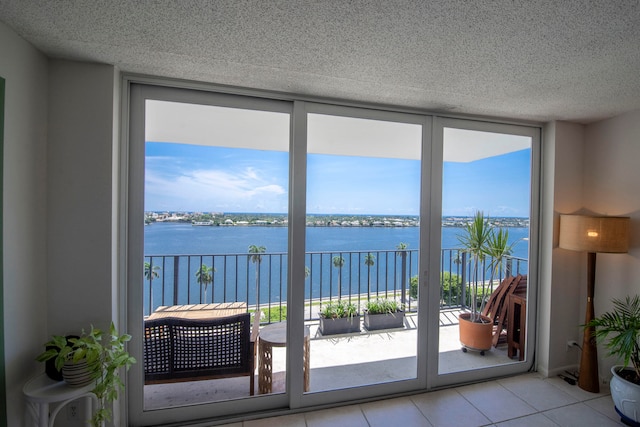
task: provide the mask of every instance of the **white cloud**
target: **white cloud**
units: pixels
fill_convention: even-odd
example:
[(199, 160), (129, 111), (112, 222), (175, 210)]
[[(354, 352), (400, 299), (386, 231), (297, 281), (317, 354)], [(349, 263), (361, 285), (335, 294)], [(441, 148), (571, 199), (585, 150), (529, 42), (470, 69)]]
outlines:
[(270, 206), (279, 206), (283, 203), (279, 198), (286, 196), (287, 192), (283, 186), (269, 182), (271, 179), (262, 178), (263, 172), (252, 167), (248, 167), (233, 174), (227, 171), (212, 169), (203, 169), (184, 172), (175, 179), (155, 173), (148, 168), (145, 180), (148, 209), (152, 209), (164, 200), (174, 200), (185, 210), (213, 210), (234, 207), (239, 210), (253, 211), (256, 205), (262, 206), (268, 211)]

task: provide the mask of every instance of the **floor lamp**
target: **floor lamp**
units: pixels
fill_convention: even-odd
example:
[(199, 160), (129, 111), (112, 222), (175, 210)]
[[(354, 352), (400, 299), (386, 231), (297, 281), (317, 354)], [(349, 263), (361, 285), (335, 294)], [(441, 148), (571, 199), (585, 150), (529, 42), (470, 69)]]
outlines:
[[(628, 249), (628, 243), (629, 217), (601, 217), (578, 215), (560, 215), (559, 247), (561, 248), (588, 253), (587, 288), (587, 300), (585, 324), (589, 323), (594, 317), (594, 298), (596, 263), (596, 253), (626, 253)], [(595, 393), (599, 392), (599, 377), (598, 372), (597, 349), (593, 335), (594, 327), (585, 327), (584, 331), (578, 384), (580, 388)]]

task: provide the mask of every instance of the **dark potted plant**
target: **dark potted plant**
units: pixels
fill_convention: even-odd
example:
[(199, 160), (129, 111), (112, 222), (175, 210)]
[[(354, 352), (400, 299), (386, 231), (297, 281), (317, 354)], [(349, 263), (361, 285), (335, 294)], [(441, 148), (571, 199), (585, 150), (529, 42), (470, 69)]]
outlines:
[(43, 363), (54, 358), (56, 370), (62, 371), (64, 380), (73, 386), (83, 386), (95, 381), (93, 392), (97, 397), (99, 405), (91, 420), (91, 424), (96, 427), (111, 419), (111, 407), (106, 405), (111, 403), (117, 399), (119, 391), (124, 389), (124, 385), (118, 374), (121, 368), (128, 369), (136, 360), (125, 351), (125, 343), (132, 338), (127, 334), (119, 335), (111, 322), (109, 335), (103, 345), (103, 331), (92, 327), (89, 333), (83, 332), (80, 337), (69, 338), (62, 336), (53, 336), (51, 340), (45, 344), (46, 350), (35, 359)]
[(602, 341), (608, 338), (605, 347), (609, 350), (608, 355), (617, 357), (624, 364), (611, 367), (611, 372), (613, 376), (610, 383), (610, 389), (615, 408), (625, 424), (634, 425), (639, 425), (640, 421), (640, 296), (636, 295), (633, 297), (627, 296), (624, 301), (615, 299), (613, 301), (614, 310), (605, 313), (589, 322), (586, 326), (595, 328), (594, 334), (597, 340)]
[(330, 335), (352, 333), (360, 331), (360, 315), (357, 306), (351, 302), (342, 300), (332, 301), (322, 305), (319, 316), (320, 322), (319, 330), (322, 335)]
[(479, 307), (478, 289), (480, 278), (480, 268), (485, 258), (485, 249), (491, 230), (487, 219), (485, 220), (483, 212), (477, 211), (471, 221), (465, 225), (462, 234), (457, 237), (463, 247), (463, 251), (468, 254), (471, 265), (471, 301), (469, 313), (462, 313), (459, 317), (460, 340), (464, 352), (468, 349), (478, 350), (482, 354), (491, 348), (493, 328), (491, 319), (481, 315), (482, 307)]
[(377, 300), (368, 301), (364, 313), (364, 327), (369, 331), (373, 330), (399, 328), (404, 327), (404, 312), (402, 309), (402, 305), (393, 299), (375, 299)]

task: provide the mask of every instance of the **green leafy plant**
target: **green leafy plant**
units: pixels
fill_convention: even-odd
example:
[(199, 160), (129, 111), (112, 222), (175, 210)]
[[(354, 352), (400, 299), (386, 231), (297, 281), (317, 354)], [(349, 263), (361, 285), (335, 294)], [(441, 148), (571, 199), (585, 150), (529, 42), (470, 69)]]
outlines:
[(377, 299), (366, 302), (366, 311), (370, 314), (392, 314), (402, 310), (402, 305), (395, 300), (391, 299)]
[[(471, 320), (475, 322), (481, 322), (481, 313), (487, 300), (486, 296), (491, 294), (494, 278), (499, 277), (502, 271), (505, 259), (512, 253), (514, 243), (508, 244), (509, 230), (497, 229), (490, 225), (489, 218), (485, 218), (483, 211), (477, 211), (471, 221), (465, 225), (462, 233), (457, 236), (458, 240), (463, 247), (462, 251), (468, 253), (471, 266), (471, 275), (472, 285), (470, 291), (471, 299), (470, 303), (471, 313)], [(481, 269), (488, 256), (490, 260), (490, 271), (489, 290), (479, 286), (481, 280), (480, 276), (484, 274)]]
[(328, 302), (321, 306), (320, 315), (327, 319), (346, 318), (350, 318), (354, 317), (358, 315), (358, 307), (353, 303), (348, 301), (342, 300)]
[(101, 330), (92, 327), (89, 333), (82, 332), (81, 337), (68, 339), (63, 336), (53, 336), (51, 340), (44, 345), (50, 348), (39, 355), (36, 360), (42, 362), (55, 358), (55, 368), (60, 371), (65, 363), (70, 361), (76, 363), (86, 359), (92, 379), (95, 383), (93, 392), (98, 398), (99, 406), (91, 420), (93, 426), (100, 426), (106, 421), (111, 420), (112, 413), (110, 404), (118, 398), (119, 391), (124, 390), (124, 385), (118, 374), (121, 368), (127, 369), (137, 361), (125, 349), (125, 345), (132, 337), (127, 334), (118, 335), (115, 326), (111, 323), (109, 333), (106, 337)]
[(608, 355), (617, 357), (622, 360), (625, 368), (631, 365), (635, 373), (635, 377), (626, 377), (627, 380), (640, 385), (640, 296), (636, 295), (633, 297), (628, 296), (623, 300), (613, 299), (614, 310), (605, 313), (589, 322), (586, 326), (595, 328), (594, 336), (600, 341), (605, 341), (608, 337), (609, 339), (604, 346), (609, 350)]

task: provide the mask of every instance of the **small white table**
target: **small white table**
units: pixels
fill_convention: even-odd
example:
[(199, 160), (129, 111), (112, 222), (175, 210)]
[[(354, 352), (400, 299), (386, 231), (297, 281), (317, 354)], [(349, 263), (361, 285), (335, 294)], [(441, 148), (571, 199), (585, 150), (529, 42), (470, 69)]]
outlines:
[[(23, 392), (27, 399), (33, 414), (36, 418), (38, 427), (53, 427), (55, 419), (59, 412), (67, 403), (80, 398), (85, 398), (88, 414), (79, 415), (88, 421), (98, 405), (98, 401), (96, 396), (92, 391), (95, 386), (94, 382), (82, 387), (71, 387), (64, 381), (55, 381), (51, 379), (43, 373), (29, 380), (23, 387)], [(50, 413), (50, 404), (56, 404), (56, 405)]]

